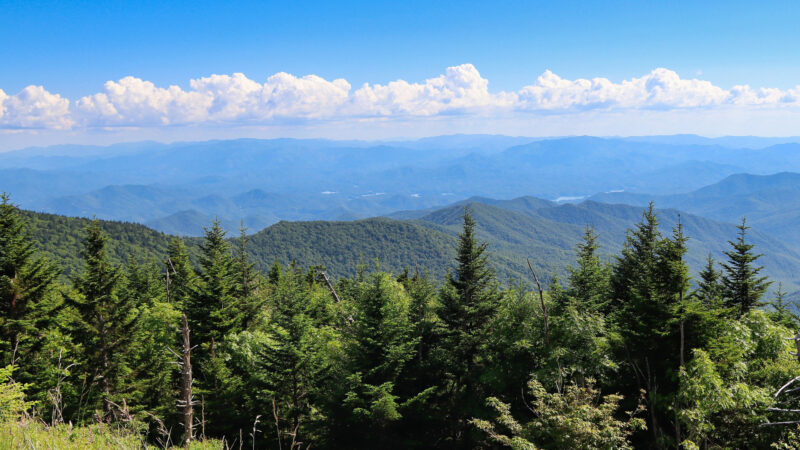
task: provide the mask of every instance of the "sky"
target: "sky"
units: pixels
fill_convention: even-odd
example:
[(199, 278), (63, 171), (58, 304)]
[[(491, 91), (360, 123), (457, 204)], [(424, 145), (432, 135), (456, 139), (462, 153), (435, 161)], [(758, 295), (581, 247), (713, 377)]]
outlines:
[(502, 1), (317, 2), (313, 1), (206, 2), (202, 1), (53, 2), (0, 0), (0, 150), (57, 143), (106, 143), (148, 139), (164, 141), (244, 137), (325, 137), (341, 139), (392, 139), (456, 133), (490, 133), (533, 136), (674, 134), (787, 136), (800, 134), (800, 2)]

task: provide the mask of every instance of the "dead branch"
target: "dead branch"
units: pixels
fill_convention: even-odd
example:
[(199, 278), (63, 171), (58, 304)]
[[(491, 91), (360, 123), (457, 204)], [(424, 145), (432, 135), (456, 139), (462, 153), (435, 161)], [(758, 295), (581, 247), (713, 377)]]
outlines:
[(341, 301), (333, 285), (330, 281), (325, 271), (321, 269), (317, 269), (317, 275), (326, 285), (337, 303), (340, 303)]
[(529, 269), (533, 277), (538, 289), (544, 321), (545, 341), (545, 345), (549, 347), (549, 324), (547, 308), (545, 302), (543, 294), (543, 289), (539, 280), (535, 272), (529, 259), (526, 258)]

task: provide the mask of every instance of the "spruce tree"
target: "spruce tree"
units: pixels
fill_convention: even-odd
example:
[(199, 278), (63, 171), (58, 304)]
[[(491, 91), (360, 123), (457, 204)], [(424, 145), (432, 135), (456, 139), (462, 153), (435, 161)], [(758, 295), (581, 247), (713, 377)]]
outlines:
[(686, 251), (684, 235), (680, 226), (674, 230), (672, 239), (663, 238), (658, 228), (658, 222), (653, 203), (644, 212), (640, 223), (628, 233), (625, 245), (614, 267), (612, 278), (613, 301), (611, 315), (615, 327), (621, 338), (618, 353), (631, 370), (631, 376), (619, 381), (636, 380), (635, 384), (629, 383), (620, 387), (627, 398), (635, 398), (640, 390), (646, 390), (649, 416), (648, 430), (652, 431), (654, 442), (663, 440), (669, 407), (665, 402), (665, 396), (676, 389), (673, 378), (668, 375), (680, 366), (680, 345), (679, 326), (681, 314), (680, 306), (688, 285), (687, 270), (682, 258)]
[(178, 375), (178, 367), (174, 364), (176, 359), (171, 350), (176, 347), (176, 329), (180, 321), (180, 314), (175, 304), (167, 302), (165, 280), (159, 264), (155, 260), (141, 265), (132, 259), (127, 265), (124, 285), (120, 289), (120, 296), (138, 308), (139, 312), (137, 324), (131, 331), (133, 335), (128, 358), (130, 371), (125, 383), (132, 392), (124, 397), (133, 412), (137, 412), (141, 409), (166, 419), (171, 423), (179, 422), (175, 412), (174, 389)]
[(486, 396), (480, 380), (488, 361), (486, 350), (490, 324), (496, 313), (501, 296), (494, 273), (487, 261), (487, 243), (479, 243), (475, 233), (475, 222), (470, 211), (466, 208), (463, 217), (463, 229), (459, 235), (455, 273), (448, 274), (441, 296), (441, 306), (439, 314), (442, 324), (442, 345), (439, 350), (444, 364), (445, 387), (450, 404), (448, 408), (451, 438), (462, 440), (466, 446), (470, 442), (466, 435), (469, 431), (468, 419), (480, 414), (484, 407), (482, 400)]
[(610, 297), (610, 272), (608, 267), (602, 263), (597, 255), (598, 245), (596, 241), (598, 237), (591, 226), (587, 226), (582, 241), (577, 247), (577, 266), (569, 268), (568, 288), (566, 294), (577, 303), (580, 308), (590, 311), (597, 311), (605, 309)]
[(29, 231), (16, 206), (11, 203), (9, 198), (4, 192), (0, 197), (0, 362), (0, 366), (16, 363), (21, 358), (26, 358), (38, 342), (37, 337), (45, 326), (44, 322), (50, 318), (52, 310), (58, 305), (46, 301), (46, 296), (53, 289), (58, 274), (57, 269), (45, 259), (37, 255)]
[(774, 298), (768, 303), (772, 308), (771, 314), (770, 314), (774, 321), (783, 325), (790, 329), (796, 329), (800, 318), (797, 314), (798, 308), (797, 302), (786, 298), (787, 294), (784, 290), (782, 285), (779, 281), (777, 288), (774, 293)]
[(698, 287), (693, 293), (693, 297), (697, 299), (708, 309), (720, 307), (722, 291), (721, 276), (721, 272), (716, 269), (716, 261), (710, 252), (706, 260), (706, 264), (699, 274)]
[(238, 314), (235, 296), (235, 283), (233, 269), (233, 261), (229, 245), (225, 238), (226, 233), (216, 219), (210, 228), (205, 228), (205, 236), (201, 246), (199, 282), (186, 307), (189, 323), (195, 342), (203, 347), (207, 356), (214, 354), (214, 347), (229, 330), (235, 325)]
[(236, 296), (241, 299), (247, 298), (253, 294), (256, 288), (257, 280), (257, 274), (254, 263), (250, 262), (248, 254), (247, 245), (249, 239), (246, 234), (247, 229), (242, 225), (240, 228), (240, 234), (236, 241), (237, 245), (235, 249), (235, 258), (233, 264), (233, 268), (236, 286)]
[(267, 331), (271, 341), (271, 345), (258, 349), (258, 358), (256, 364), (267, 395), (264, 401), (275, 401), (282, 409), (278, 425), (283, 435), (278, 438), (282, 439), (290, 433), (297, 432), (295, 438), (299, 441), (305, 440), (304, 431), (311, 414), (311, 394), (315, 387), (318, 366), (315, 336), (317, 331), (307, 310), (310, 305), (308, 288), (301, 280), (301, 276), (291, 269), (276, 279), (274, 289), (269, 298), (271, 310)]
[(191, 265), (185, 243), (182, 238), (175, 238), (170, 241), (167, 252), (167, 257), (164, 263), (166, 276), (166, 285), (167, 301), (175, 304), (179, 310), (184, 310), (187, 306), (191, 296), (197, 287), (197, 277), (194, 270)]
[(255, 264), (250, 261), (247, 246), (249, 239), (246, 234), (247, 229), (242, 225), (240, 229), (240, 235), (236, 241), (236, 245), (232, 267), (234, 282), (234, 290), (233, 294), (236, 298), (238, 304), (239, 324), (243, 329), (247, 328), (251, 320), (256, 316), (258, 311), (264, 304), (264, 300), (260, 294), (259, 289), (262, 278), (255, 268)]
[(724, 271), (722, 279), (722, 293), (726, 306), (734, 308), (739, 316), (754, 308), (763, 305), (759, 302), (771, 283), (766, 276), (758, 276), (763, 268), (755, 265), (756, 260), (763, 255), (753, 253), (754, 245), (747, 242), (746, 237), (747, 230), (751, 228), (746, 225), (747, 220), (743, 219), (741, 224), (737, 226), (739, 231), (737, 241), (728, 241), (732, 249), (725, 252), (728, 261), (722, 264)]
[(87, 376), (87, 385), (90, 392), (93, 385), (99, 385), (104, 419), (109, 419), (113, 416), (112, 401), (119, 400), (115, 396), (119, 391), (126, 369), (129, 346), (135, 334), (134, 325), (136, 324), (139, 312), (129, 296), (121, 295), (119, 291), (123, 277), (122, 272), (110, 262), (106, 250), (107, 236), (100, 227), (99, 221), (95, 220), (87, 227), (87, 235), (82, 253), (85, 266), (83, 272), (74, 279), (73, 284), (79, 295), (67, 296), (69, 303), (75, 307), (79, 314), (76, 340), (82, 344), (85, 352), (86, 360), (84, 369)]

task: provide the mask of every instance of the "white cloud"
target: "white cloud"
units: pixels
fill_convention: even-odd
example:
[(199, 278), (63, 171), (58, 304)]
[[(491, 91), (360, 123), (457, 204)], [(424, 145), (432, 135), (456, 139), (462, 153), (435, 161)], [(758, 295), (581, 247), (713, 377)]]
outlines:
[(504, 93), (492, 95), (488, 89), (488, 80), (482, 77), (476, 68), (471, 64), (465, 64), (447, 68), (446, 73), (438, 77), (429, 79), (422, 83), (411, 83), (401, 80), (391, 82), (386, 85), (372, 85), (366, 84), (354, 93), (351, 104), (351, 111), (357, 114), (371, 116), (410, 115), (415, 116), (428, 116), (442, 113), (465, 112), (486, 107), (495, 107), (510, 106), (514, 97)]
[(78, 99), (75, 110), (82, 123), (91, 126), (112, 126), (116, 125), (141, 126), (184, 124), (207, 121), (207, 112), (214, 100), (213, 96), (206, 93), (194, 91), (186, 92), (176, 85), (165, 88), (158, 88), (151, 82), (128, 76), (116, 82), (110, 81), (105, 83), (103, 92)]
[(15, 95), (10, 96), (0, 89), (0, 128), (15, 129), (67, 129), (73, 125), (69, 112), (69, 100), (64, 98), (57, 94), (50, 93), (41, 86), (30, 85)]
[(519, 92), (518, 108), (528, 110), (563, 111), (574, 110), (628, 108), (663, 109), (705, 107), (724, 103), (730, 94), (707, 81), (681, 79), (676, 72), (659, 68), (642, 77), (615, 83), (605, 78), (566, 80), (548, 70), (538, 78), (535, 84), (522, 88)]
[(784, 91), (774, 88), (765, 88), (753, 89), (746, 85), (736, 85), (731, 90), (731, 103), (737, 105), (752, 106), (790, 104), (795, 104), (800, 103), (800, 85), (797, 88)]
[(433, 116), (481, 117), (502, 114), (524, 119), (528, 114), (567, 115), (591, 112), (712, 110), (720, 108), (744, 111), (800, 107), (800, 86), (794, 89), (754, 88), (744, 85), (727, 90), (701, 79), (683, 79), (674, 71), (658, 68), (643, 76), (615, 83), (605, 78), (568, 80), (547, 70), (531, 84), (513, 92), (490, 92), (489, 83), (471, 63), (447, 68), (443, 75), (415, 83), (399, 79), (385, 84), (365, 84), (354, 91), (345, 79), (327, 80), (315, 75), (299, 77), (283, 72), (270, 76), (263, 83), (250, 79), (241, 73), (214, 75), (191, 80), (187, 90), (178, 86), (160, 87), (151, 82), (130, 76), (104, 84), (102, 91), (79, 99), (70, 106), (70, 101), (39, 86), (29, 86), (11, 97), (0, 89), (0, 128), (32, 129), (39, 128), (56, 129), (110, 127), (161, 127), (171, 125), (196, 125), (213, 124), (245, 126), (309, 121), (338, 121), (368, 118), (401, 118), (421, 120)]

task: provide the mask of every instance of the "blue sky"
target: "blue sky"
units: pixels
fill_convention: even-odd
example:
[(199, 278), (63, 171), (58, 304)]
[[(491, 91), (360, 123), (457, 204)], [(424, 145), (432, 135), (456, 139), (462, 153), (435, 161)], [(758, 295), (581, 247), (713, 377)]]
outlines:
[[(732, 129), (717, 125), (708, 107), (723, 107), (719, 120), (756, 114), (765, 125), (742, 130), (742, 134), (792, 134), (791, 119), (785, 127), (766, 124), (795, 110), (765, 113), (762, 101), (740, 101), (744, 96), (735, 93), (701, 101), (590, 101), (586, 99), (543, 107), (519, 106), (517, 100), (462, 102), (454, 107), (407, 105), (328, 108), (326, 115), (293, 108), (277, 113), (260, 110), (234, 115), (176, 113), (163, 105), (159, 116), (139, 109), (123, 111), (119, 105), (131, 99), (110, 99), (101, 121), (98, 103), (79, 109), (79, 99), (108, 91), (104, 83), (133, 77), (165, 90), (174, 85), (183, 93), (194, 91), (190, 81), (215, 74), (231, 76), (237, 72), (262, 85), (275, 73), (285, 72), (299, 78), (313, 74), (327, 81), (346, 79), (350, 96), (365, 84), (384, 86), (399, 79), (416, 85), (446, 75), (448, 68), (470, 64), (492, 93), (518, 93), (548, 70), (564, 80), (604, 78), (615, 84), (643, 77), (662, 67), (684, 80), (704, 80), (727, 92), (739, 85), (780, 90), (773, 103), (779, 106), (791, 103), (800, 80), (800, 2), (561, 2), (473, 1), (333, 2), (288, 1), (280, 2), (80, 2), (0, 1), (0, 103), (5, 95), (5, 130), (10, 130), (0, 140), (37, 143), (46, 134), (49, 142), (78, 139), (93, 140), (101, 127), (103, 139), (113, 140), (111, 128), (124, 140), (133, 126), (152, 137), (181, 138), (190, 125), (194, 134), (208, 135), (265, 134), (326, 134), (333, 118), (372, 118), (372, 137), (400, 136), (409, 121), (428, 133), (464, 132), (488, 113), (497, 122), (494, 128), (475, 131), (523, 132), (528, 122), (558, 124), (549, 128), (561, 133), (638, 134), (685, 131), (711, 135), (737, 133)], [(27, 107), (45, 94), (23, 90), (35, 85), (69, 103), (51, 101), (63, 120), (43, 120)], [(654, 117), (652, 124), (636, 124), (641, 130), (623, 126), (626, 111), (643, 110)], [(568, 126), (590, 111), (596, 127)], [(548, 127), (532, 126), (533, 134), (546, 134)], [(352, 120), (344, 129), (359, 129)], [(322, 90), (313, 96), (338, 94)]]

